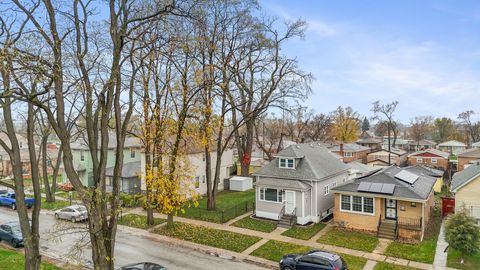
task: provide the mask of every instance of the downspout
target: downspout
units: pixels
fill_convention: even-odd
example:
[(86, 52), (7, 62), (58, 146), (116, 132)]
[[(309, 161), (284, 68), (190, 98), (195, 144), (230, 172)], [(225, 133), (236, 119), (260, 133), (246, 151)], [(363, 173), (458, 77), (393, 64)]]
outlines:
[[(311, 212), (313, 212), (313, 204), (314, 198), (316, 202), (316, 196), (313, 195), (313, 191), (314, 187), (313, 185), (313, 181), (311, 179), (311, 188), (312, 186), (311, 193), (311, 203), (310, 201), (311, 207)], [(316, 214), (316, 208), (315, 210), (315, 216)]]
[(422, 225), (421, 223), (422, 229), (421, 237), (420, 241), (423, 241), (424, 233), (425, 225), (424, 227), (425, 222), (424, 213), (426, 203), (423, 203), (422, 206)]

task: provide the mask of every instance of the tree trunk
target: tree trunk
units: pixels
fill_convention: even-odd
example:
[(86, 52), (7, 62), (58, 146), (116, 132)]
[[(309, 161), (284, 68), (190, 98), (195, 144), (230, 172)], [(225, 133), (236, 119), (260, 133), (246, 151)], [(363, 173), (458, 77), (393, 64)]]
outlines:
[(54, 197), (56, 196), (52, 195), (52, 194), (48, 177), (48, 172), (47, 159), (48, 161), (47, 152), (47, 145), (48, 135), (43, 134), (41, 145), (42, 149), (41, 148), (42, 156), (42, 176), (43, 180), (46, 199), (45, 198), (46, 202), (54, 202)]
[(154, 213), (153, 209), (149, 207), (146, 208), (147, 216), (147, 225), (154, 225), (154, 217), (153, 213)]
[(168, 229), (173, 229), (174, 225), (173, 214), (168, 214), (167, 217), (167, 223), (166, 225)]

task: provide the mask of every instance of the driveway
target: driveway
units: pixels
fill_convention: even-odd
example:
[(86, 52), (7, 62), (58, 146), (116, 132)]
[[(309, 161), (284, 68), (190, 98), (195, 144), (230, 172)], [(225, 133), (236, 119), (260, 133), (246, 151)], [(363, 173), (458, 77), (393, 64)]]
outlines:
[[(117, 231), (116, 248), (115, 254), (116, 266), (124, 265), (132, 262), (145, 261), (155, 262), (164, 265), (170, 270), (186, 270), (197, 269), (201, 270), (220, 269), (234, 269), (257, 270), (266, 269), (246, 263), (234, 261), (205, 254), (187, 249), (165, 245), (156, 241), (127, 233), (122, 231)], [(82, 236), (81, 231), (86, 230), (86, 224), (78, 224), (74, 225), (73, 230), (61, 237), (61, 240), (55, 239), (49, 239), (53, 231), (57, 230), (59, 225), (70, 226), (71, 224), (62, 221), (57, 222), (52, 215), (41, 213), (40, 222), (41, 233), (42, 237), (41, 242), (41, 248), (46, 252), (57, 258), (62, 258), (68, 255), (71, 248)], [(7, 208), (0, 208), (0, 223), (18, 220), (17, 213)], [(76, 252), (78, 258), (77, 262), (84, 264), (89, 264), (91, 256), (91, 249), (87, 246), (80, 248), (81, 252)]]

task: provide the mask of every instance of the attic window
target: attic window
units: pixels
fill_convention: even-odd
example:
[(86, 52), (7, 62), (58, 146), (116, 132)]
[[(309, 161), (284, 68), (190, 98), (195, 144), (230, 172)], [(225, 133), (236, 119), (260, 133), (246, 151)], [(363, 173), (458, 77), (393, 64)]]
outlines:
[(295, 167), (295, 159), (285, 158), (279, 158), (279, 168), (283, 168), (294, 169)]
[(352, 157), (353, 155), (353, 153), (351, 152), (344, 152), (344, 157)]

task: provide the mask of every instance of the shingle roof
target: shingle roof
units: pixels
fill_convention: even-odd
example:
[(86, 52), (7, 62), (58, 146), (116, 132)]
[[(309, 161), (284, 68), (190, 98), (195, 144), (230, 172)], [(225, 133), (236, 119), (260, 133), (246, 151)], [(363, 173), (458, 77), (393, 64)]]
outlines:
[(362, 138), (358, 139), (356, 143), (365, 144), (379, 144), (383, 142), (383, 140), (382, 138), (370, 137), (368, 138)]
[(416, 174), (424, 174), (435, 177), (441, 177), (444, 175), (444, 171), (428, 167), (420, 165), (416, 165), (414, 166), (406, 167), (405, 169)]
[(472, 180), (480, 176), (480, 163), (478, 162), (471, 165), (470, 165), (463, 170), (454, 174), (451, 184), (451, 189), (454, 193), (455, 192), (460, 188)]
[(428, 153), (436, 155), (444, 158), (447, 159), (450, 155), (449, 153), (436, 149), (424, 149), (426, 150), (421, 150), (410, 154), (409, 157), (414, 156), (421, 154)]
[(417, 142), (416, 140), (409, 140), (409, 145), (415, 146), (420, 145), (436, 145), (436, 143), (432, 141), (424, 139), (421, 140)]
[[(348, 166), (339, 160), (326, 148), (316, 143), (299, 144), (290, 146), (278, 153), (277, 157), (276, 157), (253, 175), (267, 177), (288, 179), (305, 180), (322, 180), (327, 177), (348, 170)], [(279, 168), (279, 157), (289, 157), (296, 158), (296, 168), (294, 169)]]
[(289, 189), (302, 190), (306, 190), (310, 189), (310, 186), (298, 180), (295, 180), (287, 181), (284, 179), (262, 177), (258, 179), (258, 181), (254, 184), (257, 185), (271, 187), (277, 187)]
[(462, 147), (466, 147), (466, 144), (463, 143), (455, 140), (451, 140), (449, 141), (443, 142), (437, 145), (440, 146), (453, 146)]
[[(139, 161), (135, 162), (123, 163), (122, 171), (120, 177), (123, 178), (130, 178), (137, 177), (141, 174), (142, 170), (141, 167), (141, 163), (142, 162)], [(108, 167), (110, 168), (106, 168), (106, 173), (105, 171), (106, 176), (113, 176), (113, 173), (114, 167)]]
[[(343, 145), (343, 149), (344, 151), (353, 152), (358, 152), (370, 150), (370, 148), (368, 147), (362, 146), (358, 144), (350, 143), (348, 143)], [(335, 145), (329, 148), (332, 151), (340, 151), (340, 145)]]
[[(333, 188), (333, 191), (355, 192), (356, 194), (359, 185), (363, 182), (391, 184), (395, 185), (394, 193), (391, 196), (402, 198), (422, 200), (426, 200), (430, 194), (436, 181), (435, 177), (425, 175), (417, 174), (420, 178), (412, 185), (394, 177), (401, 171), (406, 169), (392, 166), (391, 166), (369, 176), (358, 178), (353, 182)], [(372, 193), (370, 192), (361, 192), (364, 193)]]
[(474, 149), (469, 149), (461, 153), (457, 154), (457, 157), (465, 157), (476, 158), (480, 158), (480, 148), (472, 148)]

